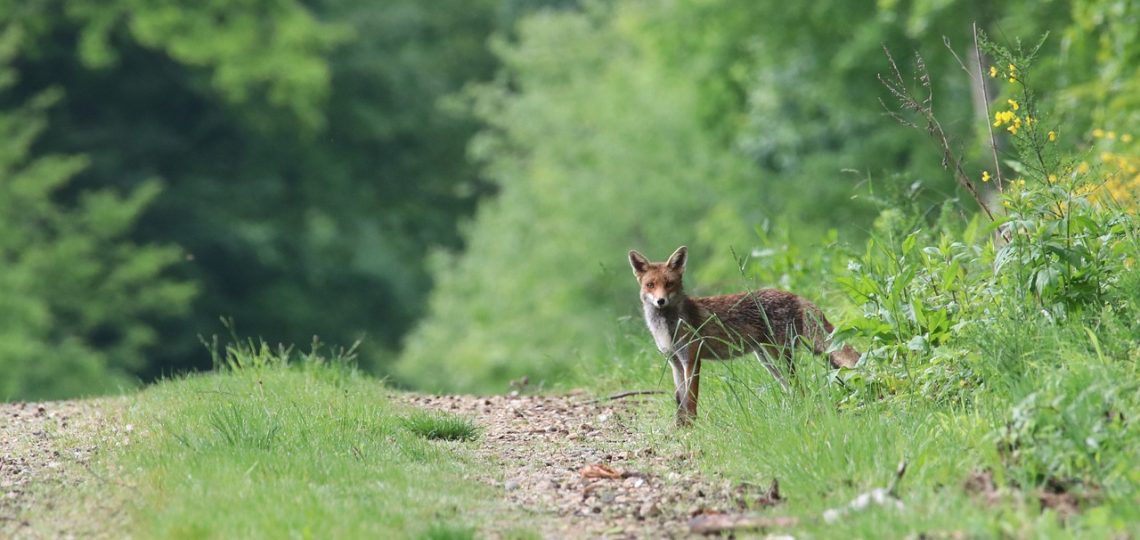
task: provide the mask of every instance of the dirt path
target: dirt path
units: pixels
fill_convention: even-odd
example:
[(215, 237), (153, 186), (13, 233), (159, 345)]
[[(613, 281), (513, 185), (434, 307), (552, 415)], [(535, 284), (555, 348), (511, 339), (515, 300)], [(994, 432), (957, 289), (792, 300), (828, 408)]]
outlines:
[[(104, 501), (93, 500), (71, 505), (65, 496), (70, 489), (92, 479), (92, 474), (86, 466), (101, 444), (105, 444), (118, 428), (118, 416), (124, 403), (121, 399), (97, 399), (91, 400), (30, 403), (0, 403), (0, 538), (82, 538), (105, 537), (114, 533), (105, 529), (112, 522), (118, 505)], [(101, 516), (96, 530), (88, 517), (96, 513)], [(106, 503), (108, 508), (94, 507)]]
[(446, 411), (472, 417), (484, 430), (476, 451), (479, 457), (497, 465), (501, 474), (480, 480), (496, 485), (511, 504), (533, 518), (527, 525), (537, 527), (544, 538), (670, 538), (695, 536), (690, 527), (691, 518), (775, 504), (779, 494), (770, 493), (767, 486), (737, 485), (721, 480), (702, 477), (696, 470), (693, 456), (687, 455), (679, 444), (652, 445), (628, 426), (636, 410), (631, 401), (606, 401), (592, 404), (584, 395), (554, 396), (428, 396), (404, 395), (401, 399), (423, 409)]
[[(630, 427), (638, 410), (634, 399), (593, 403), (584, 395), (544, 396), (431, 396), (395, 393), (393, 399), (424, 409), (445, 411), (472, 417), (483, 430), (475, 449), (476, 458), (489, 462), (495, 472), (480, 480), (494, 486), (525, 522), (487, 525), (482, 534), (492, 538), (509, 529), (535, 530), (544, 538), (667, 538), (692, 537), (691, 518), (766, 506), (775, 502), (767, 486), (741, 485), (701, 476), (683, 444), (667, 439), (676, 435), (673, 426), (663, 427), (664, 442)], [(126, 401), (122, 398), (78, 401), (0, 404), (0, 538), (110, 538), (123, 531), (123, 502), (89, 494), (106, 481), (86, 466), (102, 445), (112, 444), (132, 434), (121, 418)], [(88, 496), (75, 495), (87, 489)]]

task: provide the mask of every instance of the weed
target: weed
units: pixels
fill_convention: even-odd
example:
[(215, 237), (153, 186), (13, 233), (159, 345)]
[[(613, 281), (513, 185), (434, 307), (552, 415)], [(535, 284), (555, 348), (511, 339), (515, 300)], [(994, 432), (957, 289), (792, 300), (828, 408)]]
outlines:
[(429, 440), (465, 441), (475, 440), (479, 434), (479, 429), (471, 420), (446, 413), (418, 411), (402, 420), (403, 425), (414, 434)]

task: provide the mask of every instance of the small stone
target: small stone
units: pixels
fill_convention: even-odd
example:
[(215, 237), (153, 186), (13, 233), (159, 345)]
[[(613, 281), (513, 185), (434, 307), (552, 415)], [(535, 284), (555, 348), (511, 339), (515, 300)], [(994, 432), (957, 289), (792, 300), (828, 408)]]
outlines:
[(504, 482), (504, 487), (506, 491), (513, 491), (519, 487), (520, 483), (517, 479), (511, 479)]
[(643, 503), (638, 510), (638, 516), (642, 518), (649, 518), (656, 517), (660, 512), (659, 508), (655, 502), (648, 501)]

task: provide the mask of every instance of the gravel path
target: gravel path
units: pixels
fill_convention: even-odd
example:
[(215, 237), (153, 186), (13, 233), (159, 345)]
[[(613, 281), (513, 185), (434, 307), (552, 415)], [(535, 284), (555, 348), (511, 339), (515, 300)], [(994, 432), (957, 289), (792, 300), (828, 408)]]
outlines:
[(699, 475), (692, 455), (687, 455), (680, 444), (663, 445), (675, 448), (666, 451), (645, 443), (645, 435), (631, 429), (630, 424), (636, 408), (632, 401), (605, 401), (593, 404), (585, 395), (551, 396), (439, 396), (405, 395), (401, 398), (419, 408), (449, 412), (471, 417), (484, 429), (476, 450), (478, 457), (498, 465), (499, 475), (481, 480), (496, 485), (510, 504), (533, 518), (526, 526), (533, 527), (545, 538), (671, 538), (695, 536), (690, 527), (694, 517), (714, 516), (779, 504), (779, 495), (767, 486), (735, 484)]
[[(479, 480), (494, 486), (523, 522), (486, 525), (482, 534), (492, 538), (509, 529), (533, 529), (545, 538), (692, 538), (693, 518), (739, 515), (740, 510), (756, 510), (781, 502), (768, 486), (732, 483), (698, 474), (694, 458), (681, 442), (649, 443), (650, 436), (630, 428), (638, 408), (636, 399), (594, 402), (583, 394), (555, 396), (437, 396), (398, 393), (392, 398), (419, 408), (451, 412), (472, 418), (483, 429), (474, 454), (492, 465), (493, 473)], [(106, 480), (87, 466), (100, 447), (129, 438), (131, 427), (121, 423), (124, 398), (76, 401), (0, 404), (0, 538), (111, 538), (124, 531), (121, 510), (125, 502), (90, 495)], [(662, 435), (675, 436), (672, 425)]]

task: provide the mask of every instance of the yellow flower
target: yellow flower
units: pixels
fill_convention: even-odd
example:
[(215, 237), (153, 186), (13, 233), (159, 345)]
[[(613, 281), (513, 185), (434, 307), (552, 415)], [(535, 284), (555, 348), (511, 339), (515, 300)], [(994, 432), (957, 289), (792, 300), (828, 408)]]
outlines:
[(1105, 138), (1109, 139), (1110, 140), (1115, 140), (1116, 138), (1116, 132), (1111, 130), (1106, 132), (1105, 133)]
[(991, 174), (987, 171), (983, 171), (982, 175), (981, 177), (983, 182), (988, 182), (991, 178)]
[(1007, 127), (1007, 131), (1013, 135), (1017, 134), (1022, 124), (1021, 118), (1016, 116), (1011, 112), (1007, 112), (1007, 121), (1011, 124)]
[(1079, 163), (1077, 168), (1077, 172), (1081, 174), (1087, 173), (1090, 169), (1090, 168), (1087, 162), (1083, 161)]
[(1120, 136), (1120, 141), (1125, 143), (1129, 143), (1133, 140), (1133, 136), (1129, 133), (1125, 133)]
[(1092, 136), (1095, 138), (1102, 138), (1106, 135), (1105, 134), (1104, 130), (1100, 128), (1097, 128), (1092, 131)]
[(999, 127), (1004, 124), (1016, 124), (1019, 128), (1022, 120), (1011, 111), (997, 111), (995, 114), (995, 121), (993, 125), (995, 127)]
[(1058, 177), (1054, 174), (1049, 174), (1047, 177), (1048, 182), (1051, 184), (1056, 182)]
[(1019, 110), (1019, 103), (1012, 99), (1007, 99), (1007, 103), (1011, 106), (1012, 110), (1016, 111)]
[(989, 71), (991, 78), (996, 78), (999, 73), (997, 68), (995, 66), (991, 66)]
[(1052, 130), (1048, 132), (1047, 136), (1049, 141), (1052, 142), (1056, 141), (1057, 137), (1056, 132)]

